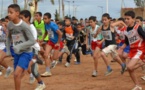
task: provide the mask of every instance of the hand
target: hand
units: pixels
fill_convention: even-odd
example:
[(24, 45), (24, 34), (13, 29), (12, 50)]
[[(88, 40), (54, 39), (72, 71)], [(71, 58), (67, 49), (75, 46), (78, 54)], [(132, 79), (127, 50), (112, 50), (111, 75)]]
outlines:
[(73, 39), (76, 37), (72, 36), (69, 38)]
[(56, 49), (60, 49), (60, 43), (56, 43), (55, 46)]
[(95, 42), (99, 45), (103, 44), (102, 43), (100, 40), (99, 42), (97, 41)]

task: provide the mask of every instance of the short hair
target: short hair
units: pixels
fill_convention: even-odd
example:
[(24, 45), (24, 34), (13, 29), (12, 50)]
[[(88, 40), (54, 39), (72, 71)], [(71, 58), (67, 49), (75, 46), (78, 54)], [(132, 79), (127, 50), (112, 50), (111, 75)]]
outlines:
[(24, 10), (20, 12), (20, 15), (22, 15), (26, 18), (30, 17), (29, 18), (29, 22), (31, 19), (31, 15), (30, 11), (26, 10)]
[(121, 17), (117, 20), (125, 22), (124, 18)]
[(34, 14), (37, 14), (42, 17), (42, 13), (41, 12), (37, 12)]
[(64, 22), (57, 22), (57, 25), (61, 25), (62, 27), (63, 23)]
[(71, 23), (71, 18), (67, 17), (66, 19), (70, 21)]
[(96, 16), (92, 16), (88, 18), (90, 19), (88, 20), (94, 20), (92, 21), (96, 22)]
[(82, 28), (82, 24), (80, 23), (78, 23), (77, 26), (81, 26)]
[(2, 18), (1, 21), (4, 22), (5, 22), (5, 18)]
[(44, 14), (44, 16), (48, 16), (46, 17), (51, 18), (51, 14), (47, 12), (47, 13)]
[(127, 11), (124, 15), (126, 16), (130, 16), (131, 18), (135, 18), (135, 12), (131, 11)]
[(136, 19), (140, 19), (138, 20), (143, 21), (143, 18), (141, 16), (137, 16)]
[(106, 18), (110, 19), (110, 15), (108, 13), (104, 13), (102, 16), (102, 17), (106, 17)]
[(83, 20), (83, 18), (79, 19), (82, 20)]
[(9, 20), (9, 17), (7, 16), (4, 18)]
[(20, 6), (17, 4), (12, 4), (7, 7), (9, 8), (13, 8), (16, 12), (20, 12)]

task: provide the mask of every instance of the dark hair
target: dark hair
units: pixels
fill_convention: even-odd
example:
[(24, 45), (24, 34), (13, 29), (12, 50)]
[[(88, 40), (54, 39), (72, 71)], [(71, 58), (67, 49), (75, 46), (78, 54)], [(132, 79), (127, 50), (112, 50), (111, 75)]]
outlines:
[(20, 6), (17, 4), (12, 4), (7, 7), (9, 8), (13, 8), (16, 12), (20, 12)]
[(70, 21), (71, 23), (71, 18), (67, 17), (66, 19)]
[(41, 12), (37, 12), (34, 14), (37, 14), (42, 17), (42, 13)]
[(121, 17), (117, 20), (125, 22), (124, 18)]
[(1, 21), (4, 22), (5, 22), (5, 18), (2, 18)]
[(123, 15), (128, 16), (132, 17), (130, 18), (135, 18), (135, 13), (132, 11), (128, 11)]
[(105, 13), (101, 16), (104, 17), (105, 17), (109, 19), (111, 18), (109, 14), (107, 13)]
[(82, 28), (82, 24), (80, 23), (78, 23), (77, 26), (81, 26)]
[(57, 22), (57, 25), (61, 25), (62, 27), (63, 23), (64, 22)]
[(141, 16), (137, 16), (136, 19), (140, 19), (138, 20), (143, 21), (143, 18)]
[(92, 21), (96, 22), (96, 16), (92, 16), (88, 18), (90, 19), (88, 20), (94, 20)]
[(79, 19), (82, 20), (83, 20), (83, 18)]
[(50, 19), (51, 18), (51, 14), (47, 12), (47, 13), (44, 14), (44, 16), (46, 16)]
[(22, 15), (26, 18), (30, 17), (29, 18), (29, 22), (31, 19), (31, 15), (30, 11), (26, 10), (24, 10), (20, 12), (20, 15)]
[(8, 15), (7, 17), (6, 15), (5, 19), (9, 19)]

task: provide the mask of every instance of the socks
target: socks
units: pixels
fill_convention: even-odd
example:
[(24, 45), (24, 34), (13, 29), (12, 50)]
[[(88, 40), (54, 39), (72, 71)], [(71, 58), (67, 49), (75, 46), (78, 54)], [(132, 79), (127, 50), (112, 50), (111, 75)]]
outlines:
[(48, 67), (46, 67), (46, 71), (49, 72), (50, 72), (50, 68)]
[(11, 68), (12, 67), (8, 66), (7, 70), (10, 70)]
[(121, 65), (122, 67), (126, 67), (124, 66), (127, 64), (123, 63)]
[(39, 81), (41, 82), (38, 82), (38, 84), (43, 84), (43, 81)]
[(110, 71), (111, 69), (111, 67), (109, 66), (107, 66), (107, 70)]
[(32, 73), (31, 72), (30, 77), (34, 77)]

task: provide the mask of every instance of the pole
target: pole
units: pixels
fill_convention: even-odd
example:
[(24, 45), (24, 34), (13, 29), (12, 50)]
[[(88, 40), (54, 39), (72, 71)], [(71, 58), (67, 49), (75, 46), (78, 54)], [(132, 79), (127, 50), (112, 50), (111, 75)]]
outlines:
[(60, 10), (61, 12), (60, 7), (61, 6), (60, 2), (61, 4), (60, 0), (58, 0), (59, 4), (59, 13), (58, 11), (60, 17)]
[(65, 8), (64, 4), (64, 0), (62, 0), (62, 17), (64, 18), (65, 13), (64, 10), (64, 6)]
[(108, 13), (108, 0), (106, 0), (106, 13)]
[(3, 12), (2, 14), (3, 10), (3, 0), (2, 0), (1, 11), (1, 19), (3, 16)]

